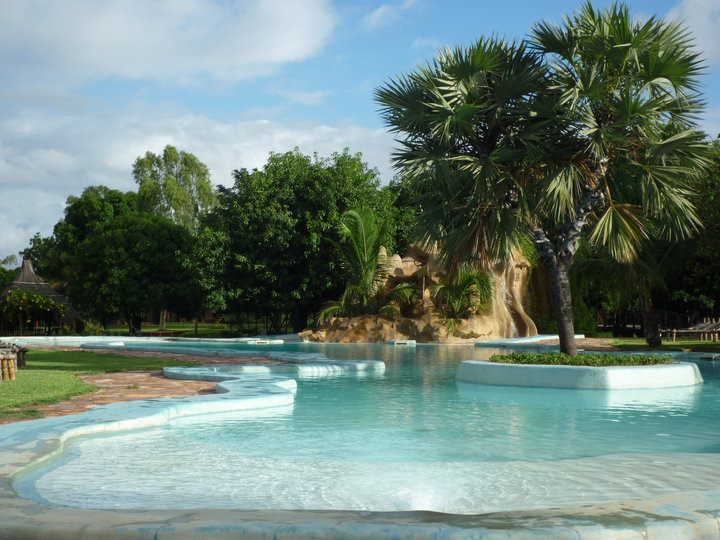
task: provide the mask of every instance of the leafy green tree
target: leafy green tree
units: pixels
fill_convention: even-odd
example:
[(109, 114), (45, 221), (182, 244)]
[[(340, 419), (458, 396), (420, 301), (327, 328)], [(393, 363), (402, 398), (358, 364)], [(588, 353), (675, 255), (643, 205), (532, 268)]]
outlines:
[(86, 189), (81, 196), (68, 198), (64, 218), (55, 225), (52, 236), (44, 239), (37, 235), (25, 253), (37, 261), (45, 277), (64, 285), (64, 292), (78, 309), (106, 325), (120, 318), (125, 319), (131, 331), (139, 331), (143, 316), (153, 310), (167, 307), (182, 314), (193, 314), (200, 300), (193, 275), (181, 262), (191, 254), (192, 238), (187, 230), (163, 217), (137, 211), (137, 194), (120, 192), (103, 186), (94, 186)]
[(385, 85), (376, 92), (386, 121), (403, 140), (395, 161), (416, 186), (422, 208), (419, 225), (426, 241), (439, 241), (446, 259), (455, 267), (466, 260), (501, 259), (526, 236), (533, 239), (539, 256), (551, 274), (553, 296), (562, 352), (575, 355), (572, 300), (569, 274), (582, 234), (588, 232), (593, 243), (604, 246), (613, 257), (624, 262), (634, 260), (642, 243), (651, 237), (674, 241), (691, 235), (699, 225), (692, 198), (693, 186), (707, 164), (704, 136), (695, 130), (695, 117), (702, 104), (697, 92), (700, 61), (684, 28), (654, 17), (643, 23), (634, 20), (625, 6), (616, 4), (599, 11), (586, 3), (576, 15), (558, 26), (545, 22), (534, 27), (529, 48), (523, 44), (508, 44), (496, 38), (483, 39), (471, 47), (442, 52), (431, 64)]
[[(228, 313), (259, 312), (269, 316), (271, 331), (278, 331), (283, 313), (292, 313), (294, 330), (301, 330), (306, 326), (309, 314), (315, 313), (325, 301), (340, 294), (345, 280), (340, 267), (341, 258), (339, 224), (344, 212), (352, 208), (369, 207), (384, 221), (393, 210), (391, 194), (380, 188), (377, 171), (368, 168), (359, 154), (337, 153), (326, 159), (304, 155), (296, 150), (282, 154), (271, 154), (266, 165), (260, 170), (239, 169), (234, 172), (234, 185), (229, 188), (219, 187), (217, 205), (206, 219), (205, 225), (214, 231), (225, 252), (214, 260), (224, 259), (217, 265), (223, 267), (208, 282), (223, 283), (223, 301)], [(393, 230), (386, 230), (382, 243), (392, 249)]]
[(37, 234), (30, 240), (30, 246), (22, 252), (23, 257), (31, 260), (36, 271), (45, 278), (62, 284), (72, 282), (76, 275), (73, 259), (78, 252), (82, 243), (99, 232), (114, 220), (126, 215), (137, 212), (137, 196), (133, 193), (125, 193), (102, 186), (92, 186), (85, 189), (80, 197), (71, 196), (67, 199), (64, 217), (54, 226), (52, 236), (44, 237)]
[(402, 256), (407, 252), (408, 248), (418, 240), (417, 228), (418, 224), (418, 208), (412, 188), (412, 184), (403, 177), (398, 176), (382, 189), (389, 194), (392, 204), (392, 210), (387, 219), (389, 223), (385, 224), (393, 231), (392, 243), (394, 247), (394, 251)]
[(133, 165), (133, 177), (138, 186), (138, 205), (141, 210), (161, 215), (191, 231), (198, 226), (200, 216), (210, 210), (216, 200), (208, 167), (192, 154), (184, 151), (178, 151), (175, 147), (167, 145), (160, 156), (148, 151), (144, 156), (137, 158)]
[(27, 329), (33, 329), (34, 324), (42, 325), (44, 333), (49, 333), (53, 326), (59, 326), (65, 313), (64, 305), (43, 294), (21, 289), (14, 289), (7, 294), (0, 307), (10, 327), (14, 327), (24, 334)]
[[(141, 210), (163, 216), (192, 232), (197, 229), (201, 216), (211, 208), (216, 200), (208, 167), (192, 154), (184, 151), (179, 151), (174, 147), (169, 145), (164, 148), (162, 155), (157, 155), (151, 152), (137, 158), (133, 166), (133, 176), (138, 186), (138, 205)], [(159, 329), (164, 330), (168, 312), (163, 306), (160, 310)]]
[(17, 255), (11, 254), (0, 259), (0, 266), (7, 268), (13, 268), (18, 266), (18, 260)]
[(712, 164), (708, 173), (699, 182), (695, 204), (699, 215), (703, 223), (703, 230), (689, 242), (684, 243), (674, 259), (683, 262), (667, 278), (669, 288), (672, 292), (672, 305), (676, 310), (689, 311), (695, 318), (716, 314), (720, 303), (720, 259), (717, 255), (720, 251), (720, 139), (716, 139), (712, 142), (711, 151)]
[(193, 237), (193, 245), (190, 256), (183, 260), (183, 267), (193, 275), (201, 294), (200, 308), (215, 313), (223, 313), (227, 311), (231, 295), (224, 279), (224, 273), (229, 261), (230, 236), (227, 231), (217, 230), (207, 226), (201, 226)]
[(667, 294), (666, 276), (678, 267), (672, 261), (675, 246), (656, 243), (647, 243), (632, 262), (619, 262), (608, 254), (606, 250), (594, 246), (583, 241), (577, 253), (575, 264), (571, 273), (576, 320), (578, 312), (584, 308), (592, 318), (592, 309), (584, 299), (592, 293), (607, 303), (609, 299), (614, 309), (628, 311), (637, 307), (642, 320), (646, 341), (652, 347), (661, 346), (660, 325), (655, 297), (658, 293)]
[(13, 254), (0, 259), (0, 292), (11, 283), (16, 278), (19, 273), (18, 261), (17, 256)]

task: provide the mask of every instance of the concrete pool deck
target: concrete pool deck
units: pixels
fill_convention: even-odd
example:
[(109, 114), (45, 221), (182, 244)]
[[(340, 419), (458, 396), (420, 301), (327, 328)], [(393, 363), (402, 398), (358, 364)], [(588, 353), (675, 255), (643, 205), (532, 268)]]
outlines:
[[(64, 539), (263, 538), (290, 539), (391, 538), (395, 539), (428, 538), (458, 539), (477, 538), (493, 540), (513, 538), (601, 539), (720, 538), (720, 490), (684, 492), (640, 501), (614, 502), (588, 506), (470, 515), (445, 514), (425, 511), (391, 512), (324, 511), (253, 511), (208, 509), (194, 510), (88, 510), (48, 505), (18, 496), (12, 488), (13, 480), (30, 466), (59, 454), (69, 439), (91, 433), (103, 433), (160, 425), (179, 416), (241, 410), (254, 414), (276, 407), (293, 407), (294, 375), (303, 371), (311, 377), (344, 373), (351, 376), (382, 369), (378, 363), (361, 361), (350, 368), (349, 362), (334, 362), (316, 354), (280, 353), (289, 365), (192, 368), (167, 368), (167, 375), (185, 380), (218, 381), (217, 394), (203, 396), (109, 404), (80, 414), (0, 426), (0, 539), (47, 538)], [(709, 467), (720, 467), (720, 455), (706, 457)]]

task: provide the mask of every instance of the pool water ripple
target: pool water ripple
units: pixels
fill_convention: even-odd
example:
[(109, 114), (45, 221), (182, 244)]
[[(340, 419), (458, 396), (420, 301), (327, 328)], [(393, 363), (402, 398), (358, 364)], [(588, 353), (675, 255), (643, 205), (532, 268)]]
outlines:
[(295, 405), (254, 415), (208, 415), (174, 421), (164, 427), (73, 441), (59, 460), (20, 479), (15, 488), (50, 503), (87, 508), (194, 508), (396, 510), (430, 510), (465, 514), (644, 498), (682, 491), (715, 489), (720, 480), (720, 423), (717, 414), (720, 397), (717, 370), (711, 363), (701, 366), (706, 383), (700, 387), (639, 391), (565, 390), (474, 385), (455, 382), (454, 375), (459, 360), (486, 357), (491, 351), (468, 347), (400, 349), (376, 346), (317, 348), (351, 358), (374, 358), (385, 361), (385, 373), (356, 377), (299, 378)]

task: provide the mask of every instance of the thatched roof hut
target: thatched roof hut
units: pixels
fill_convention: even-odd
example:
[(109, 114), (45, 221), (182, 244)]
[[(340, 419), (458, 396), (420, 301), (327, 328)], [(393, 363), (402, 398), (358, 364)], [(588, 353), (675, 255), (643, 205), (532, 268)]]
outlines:
[(54, 301), (65, 306), (64, 318), (65, 322), (74, 326), (80, 322), (80, 316), (67, 299), (66, 297), (58, 292), (39, 276), (35, 272), (31, 261), (27, 259), (23, 259), (20, 273), (15, 280), (0, 293), (0, 304), (2, 304), (8, 294), (14, 290), (25, 290), (37, 294), (41, 294), (50, 298)]

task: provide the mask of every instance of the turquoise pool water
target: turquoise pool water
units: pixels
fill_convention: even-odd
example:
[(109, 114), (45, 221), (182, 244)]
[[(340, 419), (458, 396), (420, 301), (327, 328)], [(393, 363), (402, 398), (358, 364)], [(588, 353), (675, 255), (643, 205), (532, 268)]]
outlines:
[[(332, 358), (384, 360), (386, 367), (384, 374), (299, 379), (295, 406), (252, 412), (185, 418), (164, 427), (74, 440), (60, 459), (19, 479), (14, 486), (21, 495), (56, 504), (92, 508), (196, 508), (393, 510), (431, 510), (464, 514), (642, 498), (681, 491), (716, 488), (720, 479), (720, 368), (712, 362), (699, 363), (706, 384), (698, 387), (637, 391), (589, 391), (472, 385), (455, 382), (455, 371), (460, 360), (485, 358), (496, 351), (471, 347), (289, 344), (281, 346), (247, 347), (228, 343), (216, 346), (260, 353), (270, 350), (321, 352)], [(181, 346), (208, 347), (202, 342)]]

